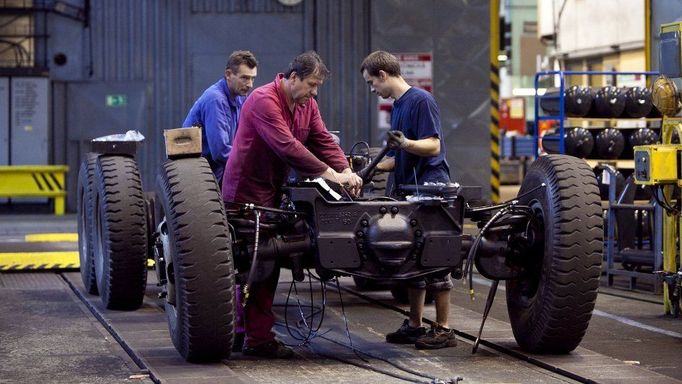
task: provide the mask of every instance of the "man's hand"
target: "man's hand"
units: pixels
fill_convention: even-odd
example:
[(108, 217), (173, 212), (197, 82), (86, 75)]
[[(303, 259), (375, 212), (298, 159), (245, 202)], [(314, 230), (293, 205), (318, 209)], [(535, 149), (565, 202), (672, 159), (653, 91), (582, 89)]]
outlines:
[(350, 192), (351, 195), (356, 196), (360, 193), (363, 183), (362, 179), (355, 173), (345, 171), (341, 173), (337, 173), (337, 178), (339, 183)]
[(407, 147), (408, 140), (401, 131), (396, 130), (392, 130), (387, 132), (387, 140), (388, 144), (391, 149), (398, 149)]
[(328, 168), (321, 176), (326, 179), (334, 182), (339, 184), (345, 188), (354, 196), (358, 196), (361, 190), (363, 183), (362, 179), (355, 173), (354, 174), (350, 168), (345, 169), (341, 172), (335, 172), (332, 168)]

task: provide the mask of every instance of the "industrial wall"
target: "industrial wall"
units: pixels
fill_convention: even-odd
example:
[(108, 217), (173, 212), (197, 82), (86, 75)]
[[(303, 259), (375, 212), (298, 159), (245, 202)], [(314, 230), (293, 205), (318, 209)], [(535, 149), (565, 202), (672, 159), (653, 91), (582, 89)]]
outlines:
[[(67, 208), (75, 210), (75, 190), (78, 165), (87, 150), (87, 142), (94, 137), (135, 129), (147, 136), (138, 157), (145, 189), (153, 190), (156, 170), (164, 158), (162, 129), (179, 127), (195, 98), (222, 75), (227, 55), (234, 49), (252, 49), (259, 61), (257, 86), (272, 81), (276, 72), (282, 71), (296, 54), (309, 49), (317, 49), (333, 73), (322, 87), (318, 99), (328, 129), (339, 131), (344, 149), (348, 151), (354, 142), (363, 140), (378, 146), (383, 137), (377, 126), (377, 98), (371, 95), (358, 70), (362, 58), (373, 49), (384, 49), (393, 52), (433, 52), (433, 91), (439, 104), (453, 179), (466, 184), (478, 184), (489, 190), (488, 147), (488, 1), (437, 0), (416, 2), (405, 0), (304, 0), (295, 6), (287, 6), (275, 0), (117, 0), (91, 2), (91, 14), (86, 24), (49, 14), (47, 55), (50, 59), (60, 52), (68, 58), (64, 64), (48, 63), (51, 83), (50, 147), (49, 162), (68, 165), (72, 168), (66, 184), (70, 191)], [(71, 6), (82, 7), (85, 0), (70, 0)]]
[[(139, 152), (138, 164), (142, 172), (144, 188), (153, 190), (156, 171), (164, 156), (162, 130), (168, 128), (179, 127), (196, 97), (222, 76), (228, 54), (234, 49), (251, 49), (260, 61), (257, 86), (271, 81), (276, 73), (286, 66), (291, 57), (304, 49), (304, 5), (289, 7), (274, 1), (207, 1), (122, 0), (102, 2), (93, 2), (90, 27), (82, 31), (80, 44), (74, 44), (74, 49), (84, 50), (82, 81), (67, 80), (55, 85), (55, 116), (64, 115), (55, 119), (55, 132), (63, 131), (65, 146), (77, 150), (61, 151), (55, 147), (56, 162), (65, 162), (75, 169), (87, 148), (87, 142), (94, 137), (135, 129), (147, 138)], [(76, 175), (72, 171), (69, 185), (75, 185)], [(73, 193), (68, 206), (73, 207)], [(109, 103), (112, 98), (123, 102)]]
[(484, 196), (489, 196), (490, 169), (488, 124), (489, 120), (489, 33), (488, 29), (489, 5), (487, 1), (444, 1), (376, 0), (371, 2), (372, 49), (381, 49), (393, 52), (433, 52), (433, 91), (440, 108), (442, 125), (452, 179), (464, 184), (483, 186)]
[(553, 0), (549, 1), (538, 1), (538, 36), (549, 36), (558, 30), (557, 54), (562, 55), (567, 59), (608, 54), (620, 51), (638, 49), (643, 46), (644, 36), (644, 21), (643, 16), (644, 0), (630, 0), (626, 1), (612, 0), (589, 1), (571, 0)]
[(650, 49), (651, 59), (651, 71), (659, 71), (659, 49), (660, 43), (659, 28), (661, 24), (669, 23), (678, 21), (682, 21), (682, 0), (650, 0), (651, 14), (651, 45)]

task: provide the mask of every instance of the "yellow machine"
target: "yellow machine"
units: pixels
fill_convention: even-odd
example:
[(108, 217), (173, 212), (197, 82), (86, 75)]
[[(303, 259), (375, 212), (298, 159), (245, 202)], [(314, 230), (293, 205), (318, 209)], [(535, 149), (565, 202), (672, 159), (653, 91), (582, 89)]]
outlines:
[(636, 146), (634, 149), (635, 171), (636, 184), (647, 185), (672, 184), (678, 183), (679, 175), (678, 155), (682, 149), (682, 145), (676, 144), (663, 144), (657, 145)]
[(663, 280), (665, 313), (678, 316), (680, 312), (680, 294), (682, 290), (682, 273), (680, 255), (677, 245), (682, 224), (680, 212), (682, 203), (682, 198), (678, 187), (682, 186), (682, 144), (672, 144), (674, 132), (679, 140), (682, 139), (682, 118), (676, 117), (682, 108), (682, 99), (674, 79), (682, 78), (682, 22), (661, 25), (660, 30), (661, 41), (660, 52), (660, 68), (661, 76), (655, 80), (652, 86), (652, 95), (653, 103), (664, 116), (661, 128), (661, 145), (634, 146), (635, 167), (634, 172), (636, 184), (651, 186), (658, 204), (666, 211), (663, 218), (663, 271), (656, 271)]

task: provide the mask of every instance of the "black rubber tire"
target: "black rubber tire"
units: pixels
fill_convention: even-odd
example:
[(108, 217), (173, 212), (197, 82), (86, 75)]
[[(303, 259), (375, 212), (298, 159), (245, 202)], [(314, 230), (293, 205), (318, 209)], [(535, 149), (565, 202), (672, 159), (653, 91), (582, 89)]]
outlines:
[(138, 168), (134, 159), (126, 156), (109, 156), (101, 155), (96, 162), (95, 184), (97, 189), (96, 198), (95, 223), (97, 228), (95, 237), (96, 241), (94, 256), (97, 285), (103, 304), (109, 309), (133, 310), (141, 306), (146, 286), (147, 270), (146, 265), (148, 241), (145, 202)]
[(231, 243), (225, 211), (219, 189), (209, 165), (204, 158), (189, 158), (165, 162), (157, 181), (157, 200), (161, 206), (160, 214), (166, 217), (165, 233), (168, 239), (167, 252), (164, 256), (168, 278), (166, 312), (171, 338), (177, 350), (184, 359), (190, 362), (202, 362), (217, 361), (230, 356), (234, 339), (235, 304), (234, 299), (235, 282)]
[(532, 266), (522, 278), (505, 282), (509, 317), (514, 335), (520, 347), (528, 352), (558, 354), (570, 352), (579, 345), (588, 327), (597, 296), (602, 258), (603, 234), (599, 192), (593, 170), (583, 160), (563, 155), (549, 155), (538, 158), (530, 167), (522, 183), (519, 196), (543, 184), (547, 186), (519, 199), (521, 204), (528, 205), (535, 211), (541, 239), (538, 247), (525, 253)]
[[(408, 288), (403, 283), (398, 285), (394, 285), (390, 290), (392, 296), (398, 303), (403, 304), (409, 304), (409, 299)], [(427, 290), (425, 297), (424, 304), (428, 305), (434, 303), (434, 297), (433, 293), (432, 293)]]
[(95, 207), (94, 190), (94, 176), (97, 158), (97, 153), (87, 153), (80, 166), (78, 177), (77, 212), (78, 223), (77, 221), (80, 265), (80, 272), (86, 293), (97, 295), (98, 291), (95, 274), (94, 257), (94, 219), (95, 215), (94, 211)]

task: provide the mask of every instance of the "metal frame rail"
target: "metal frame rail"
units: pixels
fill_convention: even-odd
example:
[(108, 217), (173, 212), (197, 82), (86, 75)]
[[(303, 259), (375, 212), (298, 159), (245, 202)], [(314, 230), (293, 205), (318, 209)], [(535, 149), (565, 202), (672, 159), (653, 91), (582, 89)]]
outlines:
[[(663, 212), (662, 207), (654, 202), (643, 204), (625, 204), (617, 200), (616, 191), (616, 182), (617, 170), (613, 167), (607, 166), (603, 168), (609, 173), (611, 182), (608, 189), (608, 206), (607, 235), (605, 243), (606, 267), (606, 271), (608, 286), (612, 286), (613, 282), (614, 276), (625, 276), (629, 278), (629, 289), (635, 289), (637, 279), (641, 279), (652, 282), (657, 293), (660, 289), (659, 285), (655, 283), (658, 281), (657, 276), (652, 273), (625, 270), (614, 266), (616, 256), (616, 231), (617, 223), (616, 212), (620, 209), (634, 210), (633, 209), (643, 210), (653, 214), (653, 228), (662, 228), (662, 222)], [(650, 239), (653, 243), (653, 248), (651, 252), (653, 271), (661, 270), (663, 263), (663, 238), (662, 231), (655, 230), (650, 232)]]

